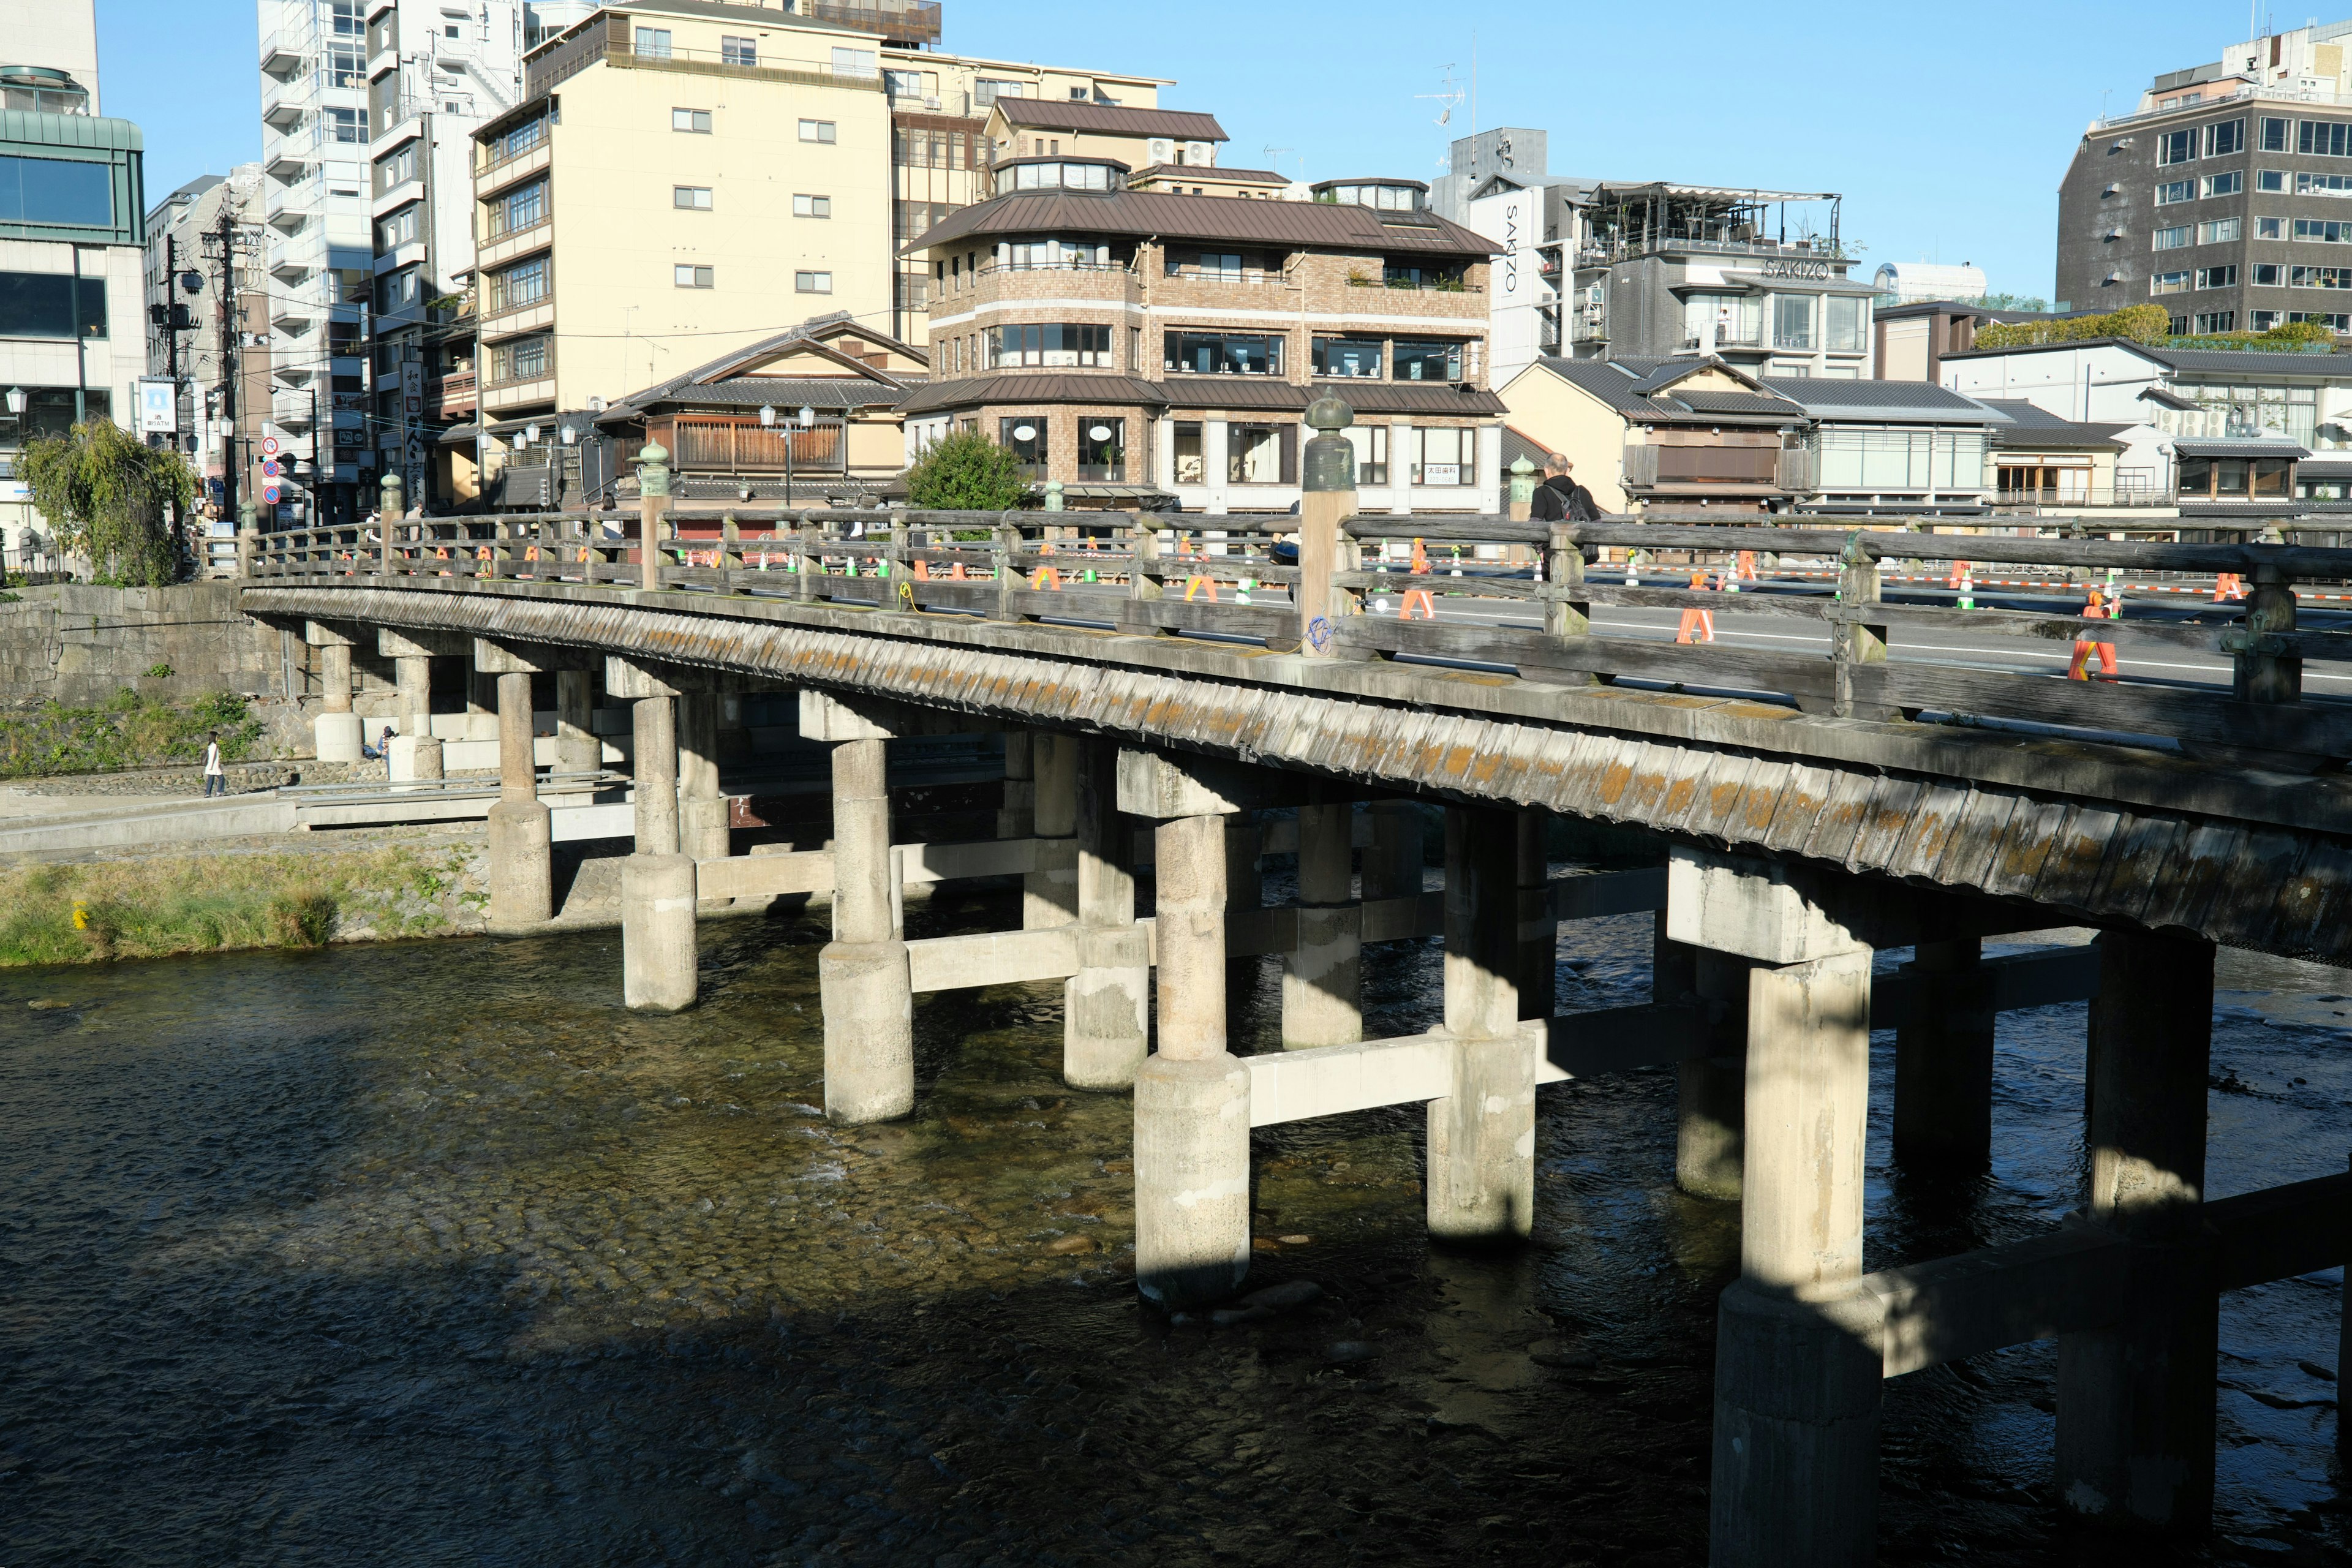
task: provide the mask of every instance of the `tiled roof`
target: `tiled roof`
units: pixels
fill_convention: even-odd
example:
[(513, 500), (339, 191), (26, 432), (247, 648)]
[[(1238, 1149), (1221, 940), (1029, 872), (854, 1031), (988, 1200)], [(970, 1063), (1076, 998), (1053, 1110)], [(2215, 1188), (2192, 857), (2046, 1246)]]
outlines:
[(1179, 376), (1158, 382), (1120, 374), (1024, 371), (995, 374), (931, 384), (914, 392), (899, 406), (901, 414), (913, 415), (941, 407), (1026, 403), (1137, 404), (1165, 407), (1300, 413), (1316, 398), (1328, 393), (1339, 396), (1359, 414), (1464, 416), (1500, 414), (1506, 405), (1493, 393), (1440, 384), (1416, 385), (1382, 383), (1300, 385), (1265, 376)]
[(1130, 191), (1094, 193), (1043, 189), (1005, 194), (958, 209), (901, 250), (908, 255), (965, 238), (1003, 235), (1090, 234), (1181, 240), (1225, 240), (1245, 245), (1285, 246), (1365, 254), (1413, 253), (1485, 259), (1497, 253), (1493, 241), (1432, 214), (1385, 214), (1360, 206), (1315, 202), (1237, 200), (1232, 197)]
[(1148, 138), (1220, 142), (1230, 140), (1214, 117), (1209, 113), (1100, 105), (1087, 100), (999, 97), (994, 103), (1010, 124), (1019, 127)]
[[(925, 352), (855, 321), (846, 311), (810, 319), (785, 331), (678, 374), (618, 400), (596, 418), (609, 424), (665, 402), (693, 401), (758, 405), (791, 396), (795, 406), (802, 403), (835, 407), (894, 403), (921, 377), (884, 372), (844, 360), (840, 389), (820, 404), (815, 396), (779, 393), (782, 385), (830, 386), (835, 378), (743, 378), (734, 373), (762, 363), (799, 342), (826, 349), (825, 339), (837, 329), (850, 331), (920, 360)], [(725, 390), (739, 380), (758, 380), (766, 395), (742, 397)], [(866, 381), (869, 397), (856, 384)], [(852, 404), (852, 394), (863, 400)]]
[[(1806, 412), (1795, 403), (1769, 394), (1729, 393), (1713, 389), (1694, 389), (1686, 395), (1670, 388), (1646, 395), (1635, 389), (1645, 381), (1662, 383), (1674, 379), (1664, 374), (1668, 367), (1696, 366), (1688, 359), (1665, 360), (1636, 357), (1616, 362), (1545, 358), (1537, 363), (1629, 419), (1666, 423), (1757, 424), (1782, 425), (1804, 419)], [(1730, 405), (1731, 399), (1753, 399), (1758, 405), (1749, 411)], [(1703, 411), (1689, 400), (1705, 399), (1717, 405)]]
[(1766, 378), (1765, 385), (1801, 405), (1808, 415), (1815, 418), (1883, 420), (1919, 423), (2006, 425), (2009, 416), (1978, 401), (1945, 388), (1922, 382), (1780, 377)]
[(2282, 457), (2302, 458), (2311, 455), (2307, 449), (2290, 438), (2273, 437), (2176, 438), (2174, 444), (2176, 455), (2189, 458), (2210, 458)]

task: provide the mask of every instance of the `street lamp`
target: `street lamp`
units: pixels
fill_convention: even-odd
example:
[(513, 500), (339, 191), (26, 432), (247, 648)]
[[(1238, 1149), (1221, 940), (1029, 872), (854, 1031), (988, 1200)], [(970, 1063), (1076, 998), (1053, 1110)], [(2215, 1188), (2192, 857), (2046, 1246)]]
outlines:
[(560, 430), (562, 443), (568, 447), (576, 443), (578, 432), (575, 426), (567, 423)]
[(5, 395), (6, 406), (11, 416), (21, 416), (25, 411), (28, 395), (21, 386), (12, 386)]

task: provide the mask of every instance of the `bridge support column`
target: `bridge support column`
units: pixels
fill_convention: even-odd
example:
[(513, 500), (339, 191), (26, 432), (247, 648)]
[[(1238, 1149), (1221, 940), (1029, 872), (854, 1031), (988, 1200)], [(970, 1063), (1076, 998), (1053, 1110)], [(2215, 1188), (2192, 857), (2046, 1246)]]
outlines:
[(1158, 1050), (1143, 1065), (1135, 1080), (1135, 1163), (1138, 1287), (1145, 1297), (1172, 1310), (1221, 1300), (1240, 1285), (1249, 1267), (1249, 1079), (1246, 1068), (1228, 1049), (1225, 996), (1226, 818), (1241, 806), (1191, 767), (1191, 760), (1126, 750), (1118, 757), (1119, 809), (1159, 821), (1155, 839)]
[(832, 743), (835, 889), (832, 940), (820, 952), (818, 965), (824, 1034), (824, 1100), (827, 1117), (845, 1125), (876, 1122), (908, 1114), (915, 1104), (910, 961), (898, 924), (898, 889), (891, 850), (887, 747), (890, 725), (814, 690), (802, 692), (803, 736)]
[(1677, 1067), (1676, 1185), (1687, 1195), (1737, 1203), (1741, 1193), (1745, 1114), (1745, 1053), (1748, 962), (1732, 954), (1704, 950), (1669, 936), (1670, 914), (1659, 911), (1654, 933), (1653, 1002), (1659, 1004), (1696, 1003), (1722, 1010), (1710, 1056), (1685, 1061)]
[(2055, 1488), (2063, 1508), (2088, 1520), (2111, 1526), (2196, 1532), (2210, 1523), (2214, 1482), (2218, 1299), (2210, 1254), (2201, 1243), (2214, 948), (2200, 940), (2110, 931), (2101, 936), (2100, 993), (2091, 1005), (2086, 1092), (2091, 1168), (2086, 1216), (2133, 1244), (2131, 1317), (2110, 1328), (2059, 1336)]
[(1525, 1238), (1531, 1231), (1534, 1194), (1534, 1058), (1518, 1028), (1519, 927), (1517, 828), (1509, 814), (1487, 808), (1448, 805), (1445, 817), (1444, 1030), (1456, 1042), (1451, 1093), (1427, 1105), (1426, 1213), (1432, 1237), (1459, 1243), (1508, 1244)]
[[(1034, 837), (1040, 840), (1070, 841), (1077, 832), (1080, 741), (1076, 735), (1034, 730), (1029, 733), (1028, 749), (1034, 777), (1032, 785)], [(1024, 930), (1035, 930), (1069, 924), (1078, 918), (1077, 874), (1075, 865), (1025, 873), (1024, 884)]]
[(687, 690), (677, 699), (677, 743), (679, 759), (679, 851), (697, 860), (724, 858), (730, 853), (731, 844), (728, 822), (728, 804), (719, 792), (718, 752), (719, 696), (709, 691)]
[(307, 645), (318, 649), (322, 694), (322, 710), (313, 719), (314, 753), (320, 763), (361, 761), (362, 721), (352, 710), (352, 639), (344, 632), (320, 622), (306, 622), (304, 636)]
[(1711, 1512), (1713, 1568), (1864, 1567), (1874, 1562), (1881, 1365), (1877, 1345), (1826, 1305), (1861, 1275), (1872, 951), (1842, 918), (1777, 864), (1677, 850), (1669, 876), (1668, 939), (1748, 962), (1741, 1279), (1725, 1292), (1718, 1321)]
[(446, 775), (442, 742), (432, 734), (432, 657), (468, 652), (471, 639), (449, 635), (378, 628), (377, 653), (394, 661), (398, 733), (394, 741), (387, 773), (392, 782), (437, 781)]
[(488, 812), (490, 919), (502, 927), (541, 923), (552, 918), (551, 812), (537, 796), (533, 746), (531, 677), (527, 671), (501, 670), (497, 676), (499, 725), (500, 799)]
[(1913, 1012), (1897, 1032), (1893, 1135), (1893, 1156), (1906, 1167), (1979, 1171), (1990, 1162), (1995, 1036), (1990, 978), (1981, 964), (1981, 939), (1969, 938), (1917, 942), (1915, 960), (1903, 967), (1916, 986)]
[(1371, 828), (1371, 842), (1363, 858), (1363, 897), (1366, 902), (1421, 895), (1424, 885), (1424, 822), (1419, 807), (1410, 800), (1391, 797), (1373, 801), (1366, 807)]
[(696, 931), (697, 890), (694, 860), (678, 852), (676, 736), (673, 706), (677, 689), (646, 666), (616, 658), (607, 659), (607, 693), (632, 701), (635, 846), (623, 866), (623, 924), (625, 1001), (632, 1009), (677, 1012), (693, 1005), (699, 994)]
[(1351, 802), (1304, 805), (1298, 811), (1297, 938), (1282, 980), (1282, 1042), (1287, 1049), (1350, 1044), (1361, 1041), (1360, 963), (1361, 908), (1355, 899), (1352, 843), (1355, 815)]
[(1026, 839), (1034, 835), (1034, 787), (1033, 769), (1033, 731), (1016, 727), (1003, 732), (1004, 780), (996, 831), (999, 840)]
[(1549, 900), (1549, 868), (1548, 837), (1552, 814), (1539, 808), (1528, 808), (1516, 813), (1518, 966), (1518, 1010), (1521, 1019), (1550, 1018), (1557, 1008), (1559, 922), (1551, 915)]
[(563, 669), (557, 673), (557, 735), (555, 772), (576, 774), (599, 771), (603, 766), (602, 742), (593, 731), (593, 671), (586, 669)]
[(1264, 906), (1262, 864), (1264, 830), (1255, 811), (1239, 813), (1226, 820), (1223, 849), (1226, 864), (1226, 895), (1224, 908), (1228, 910), (1258, 909)]
[(1130, 868), (1132, 833), (1118, 812), (1116, 743), (1092, 739), (1077, 742), (1076, 884), (1080, 970), (1066, 983), (1064, 1078), (1070, 1086), (1083, 1089), (1126, 1090), (1132, 1088), (1148, 1052), (1150, 990), (1150, 944), (1134, 919), (1134, 876)]

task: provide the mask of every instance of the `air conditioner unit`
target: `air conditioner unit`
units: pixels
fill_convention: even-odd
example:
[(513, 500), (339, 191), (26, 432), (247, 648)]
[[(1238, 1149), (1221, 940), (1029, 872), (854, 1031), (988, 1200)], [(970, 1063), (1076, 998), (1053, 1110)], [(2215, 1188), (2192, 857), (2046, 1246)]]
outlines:
[(2103, 189), (2102, 198), (2112, 197), (2119, 194), (2120, 190), (2120, 184), (2111, 183)]
[(2104, 237), (2105, 240), (2111, 242), (2119, 240), (2124, 237), (2124, 231), (2119, 228), (2110, 228)]
[(926, 109), (938, 111), (941, 107), (941, 100), (939, 97), (934, 96), (925, 98), (924, 102)]

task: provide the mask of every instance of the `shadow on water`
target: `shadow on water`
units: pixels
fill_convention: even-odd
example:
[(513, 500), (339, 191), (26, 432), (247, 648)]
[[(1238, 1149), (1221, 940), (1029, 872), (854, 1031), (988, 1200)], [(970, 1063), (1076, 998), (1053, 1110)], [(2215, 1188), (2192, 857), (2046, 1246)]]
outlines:
[[(1257, 1136), (1254, 1284), (1313, 1279), (1325, 1293), (1305, 1309), (1246, 1326), (1173, 1325), (1133, 1297), (1128, 1101), (1060, 1085), (1058, 985), (1011, 986), (919, 1000), (918, 1115), (887, 1128), (837, 1129), (823, 1121), (814, 963), (822, 920), (707, 923), (703, 1007), (668, 1019), (620, 1007), (616, 932), (12, 973), (0, 982), (0, 1563), (1703, 1563), (1714, 1297), (1737, 1267), (1737, 1211), (1673, 1191), (1673, 1079), (1649, 1072), (1543, 1091), (1537, 1245), (1514, 1257), (1433, 1254), (1422, 1237), (1417, 1108), (1286, 1125)], [(2057, 1529), (2046, 1501), (2053, 1357), (2045, 1345), (1900, 1379), (1887, 1398), (1884, 1560), (2057, 1563), (2104, 1560)], [(2343, 1562), (2331, 1384), (2297, 1368), (2334, 1359), (2333, 1279), (2245, 1291), (2225, 1311), (2221, 1534), (2185, 1561)], [(2030, 1235), (2073, 1204), (2080, 1175), (2081, 1007), (2004, 1018), (1999, 1165), (1981, 1179), (1936, 1185), (1885, 1174), (1889, 1041), (1878, 1041), (1871, 1266)], [(2225, 1193), (2342, 1166), (2344, 1028), (2308, 976), (2263, 973), (2230, 996), (2217, 1031), (2214, 1186)], [(1633, 916), (1571, 928), (1563, 944), (1563, 1007), (1644, 1000), (1650, 922)], [(1373, 1035), (1423, 1028), (1437, 1015), (1438, 953), (1429, 944), (1376, 952), (1365, 977)], [(1278, 966), (1234, 967), (1233, 1032), (1245, 1048), (1275, 1044)], [(990, 893), (910, 910), (918, 935), (1013, 924), (1012, 900)]]

